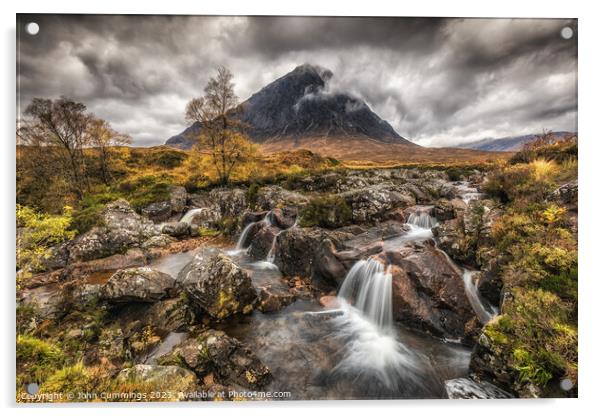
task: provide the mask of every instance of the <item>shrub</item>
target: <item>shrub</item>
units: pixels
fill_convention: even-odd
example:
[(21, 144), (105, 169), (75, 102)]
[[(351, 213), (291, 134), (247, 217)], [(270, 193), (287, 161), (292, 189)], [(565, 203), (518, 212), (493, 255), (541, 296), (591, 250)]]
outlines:
[(352, 220), (352, 211), (345, 199), (339, 196), (334, 195), (330, 196), (320, 197), (312, 199), (308, 205), (301, 211), (300, 224), (303, 227), (308, 227), (317, 226), (327, 228), (338, 228), (350, 224)]
[(44, 260), (50, 255), (50, 248), (74, 237), (75, 233), (68, 229), (72, 220), (72, 209), (69, 207), (65, 207), (63, 215), (52, 215), (35, 212), (32, 208), (17, 204), (16, 209), (16, 213), (17, 227), (21, 229), (17, 234), (17, 267), (21, 269), (25, 268), (33, 270), (37, 270), (41, 268)]
[(119, 198), (118, 194), (110, 192), (104, 192), (99, 194), (89, 195), (83, 198), (74, 212), (70, 227), (70, 229), (76, 231), (77, 234), (82, 234), (94, 227), (102, 225), (101, 214), (107, 203), (111, 202)]
[(60, 348), (53, 344), (38, 338), (27, 335), (18, 335), (16, 344), (17, 378), (18, 384), (33, 383), (41, 383), (65, 363), (66, 358)]
[(138, 210), (151, 204), (151, 203), (165, 201), (169, 199), (171, 188), (170, 178), (164, 176), (160, 177), (155, 175), (146, 175), (131, 181), (124, 182), (120, 185), (120, 189), (133, 208)]

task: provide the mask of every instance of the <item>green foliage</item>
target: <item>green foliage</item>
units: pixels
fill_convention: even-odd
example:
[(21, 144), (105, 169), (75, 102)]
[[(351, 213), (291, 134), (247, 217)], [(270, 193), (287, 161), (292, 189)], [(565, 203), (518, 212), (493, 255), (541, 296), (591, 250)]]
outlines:
[(255, 208), (257, 204), (258, 196), (259, 191), (261, 187), (258, 183), (254, 182), (249, 187), (247, 191), (246, 198), (250, 207)]
[(112, 192), (108, 191), (102, 193), (85, 196), (80, 202), (77, 209), (74, 212), (70, 228), (80, 234), (85, 232), (96, 226), (102, 225), (101, 214), (107, 203), (111, 202), (118, 199), (119, 195)]
[(16, 345), (17, 374), (18, 374), (17, 380), (18, 384), (22, 384), (35, 382), (39, 384), (47, 379), (53, 373), (65, 363), (66, 357), (58, 346), (38, 338), (27, 335), (18, 335)]
[[(217, 229), (223, 234), (227, 236), (233, 236), (238, 230), (239, 221), (238, 217), (231, 217), (227, 216), (221, 218), (217, 224)], [(207, 230), (204, 235), (210, 235), (209, 230)], [(201, 230), (198, 231), (201, 233)]]
[(120, 186), (120, 190), (129, 201), (132, 207), (138, 210), (152, 203), (157, 202), (165, 201), (169, 199), (170, 192), (172, 184), (169, 177), (153, 175), (145, 175), (132, 180), (122, 182)]
[(20, 269), (28, 268), (26, 269), (37, 270), (42, 266), (44, 259), (49, 257), (51, 247), (73, 238), (75, 233), (69, 229), (72, 218), (72, 209), (69, 207), (65, 207), (63, 215), (52, 215), (35, 212), (32, 208), (17, 204), (16, 209), (16, 214), (17, 226), (20, 230), (17, 234), (17, 267)]
[(58, 369), (40, 386), (40, 394), (49, 393), (62, 393), (69, 400), (70, 395), (72, 396), (74, 401), (78, 401), (77, 398), (78, 393), (90, 391), (90, 388), (92, 384), (90, 373), (87, 371), (82, 362), (78, 362), (78, 363)]
[(352, 211), (345, 199), (339, 196), (333, 195), (331, 196), (320, 197), (312, 199), (308, 205), (304, 207), (300, 214), (300, 226), (307, 227), (317, 226), (325, 228), (338, 228), (350, 224), (352, 220)]
[(148, 162), (163, 168), (171, 169), (180, 166), (187, 159), (188, 155), (184, 152), (178, 150), (172, 149), (163, 149), (163, 151), (153, 153), (151, 158), (148, 161)]

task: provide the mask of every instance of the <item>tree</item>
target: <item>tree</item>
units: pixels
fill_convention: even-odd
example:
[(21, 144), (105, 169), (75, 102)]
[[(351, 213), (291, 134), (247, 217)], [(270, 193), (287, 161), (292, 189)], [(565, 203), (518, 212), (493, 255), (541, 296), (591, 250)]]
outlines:
[(78, 199), (82, 198), (85, 190), (89, 190), (90, 186), (89, 179), (86, 174), (84, 153), (84, 149), (89, 143), (89, 136), (87, 132), (91, 117), (86, 111), (86, 106), (81, 103), (62, 97), (57, 100), (34, 98), (25, 111), (25, 115), (33, 117), (29, 121), (24, 123), (19, 129), (18, 134), (24, 144), (30, 144), (46, 147), (49, 151), (58, 150), (59, 158), (64, 164), (70, 177), (70, 183), (72, 190), (76, 195)]
[(90, 145), (94, 147), (98, 150), (101, 179), (107, 186), (112, 179), (109, 167), (111, 155), (110, 148), (112, 146), (119, 146), (131, 144), (132, 139), (129, 135), (119, 133), (113, 129), (107, 121), (99, 118), (93, 118), (89, 123), (87, 132)]
[(254, 152), (254, 146), (241, 131), (241, 124), (233, 117), (237, 109), (238, 99), (234, 91), (233, 75), (227, 68), (220, 66), (217, 70), (217, 75), (209, 80), (204, 90), (204, 97), (194, 98), (186, 105), (186, 119), (191, 122), (198, 122), (201, 126), (201, 131), (198, 140), (198, 148), (202, 150), (209, 150), (212, 161), (216, 169), (219, 180), (224, 185), (228, 183), (234, 169), (238, 165)]

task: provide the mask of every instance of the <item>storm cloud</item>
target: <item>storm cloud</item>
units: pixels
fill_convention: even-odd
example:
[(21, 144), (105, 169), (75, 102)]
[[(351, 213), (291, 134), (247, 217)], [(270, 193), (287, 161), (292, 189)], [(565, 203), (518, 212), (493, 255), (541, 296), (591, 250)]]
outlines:
[[(447, 146), (490, 137), (501, 137), (540, 132), (544, 129), (577, 131), (577, 22), (573, 19), (482, 19), (398, 18), (161, 16), (69, 15), (19, 15), (17, 57), (20, 112), (35, 97), (69, 97), (84, 102), (92, 112), (106, 119), (118, 130), (132, 135), (135, 145), (145, 146), (161, 144), (185, 128), (184, 109), (188, 99), (202, 94), (203, 87), (218, 65), (228, 66), (235, 75), (236, 92), (242, 101), (270, 82), (304, 63), (319, 65), (334, 72), (328, 88), (333, 91), (344, 91), (362, 99), (404, 137), (424, 146)], [(25, 25), (32, 20), (39, 24), (40, 32), (34, 36), (25, 33)], [(570, 41), (561, 37), (560, 32), (567, 25), (576, 33)]]

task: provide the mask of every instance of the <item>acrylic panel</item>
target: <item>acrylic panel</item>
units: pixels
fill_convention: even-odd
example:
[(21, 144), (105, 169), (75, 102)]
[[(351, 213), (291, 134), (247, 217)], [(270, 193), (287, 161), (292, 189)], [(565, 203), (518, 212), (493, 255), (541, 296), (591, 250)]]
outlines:
[(370, 17), (295, 17), (17, 14), (16, 239), (17, 244), (16, 397), (18, 402), (116, 402), (242, 400), (429, 399), (577, 397), (577, 164), (577, 19), (557, 19)]

